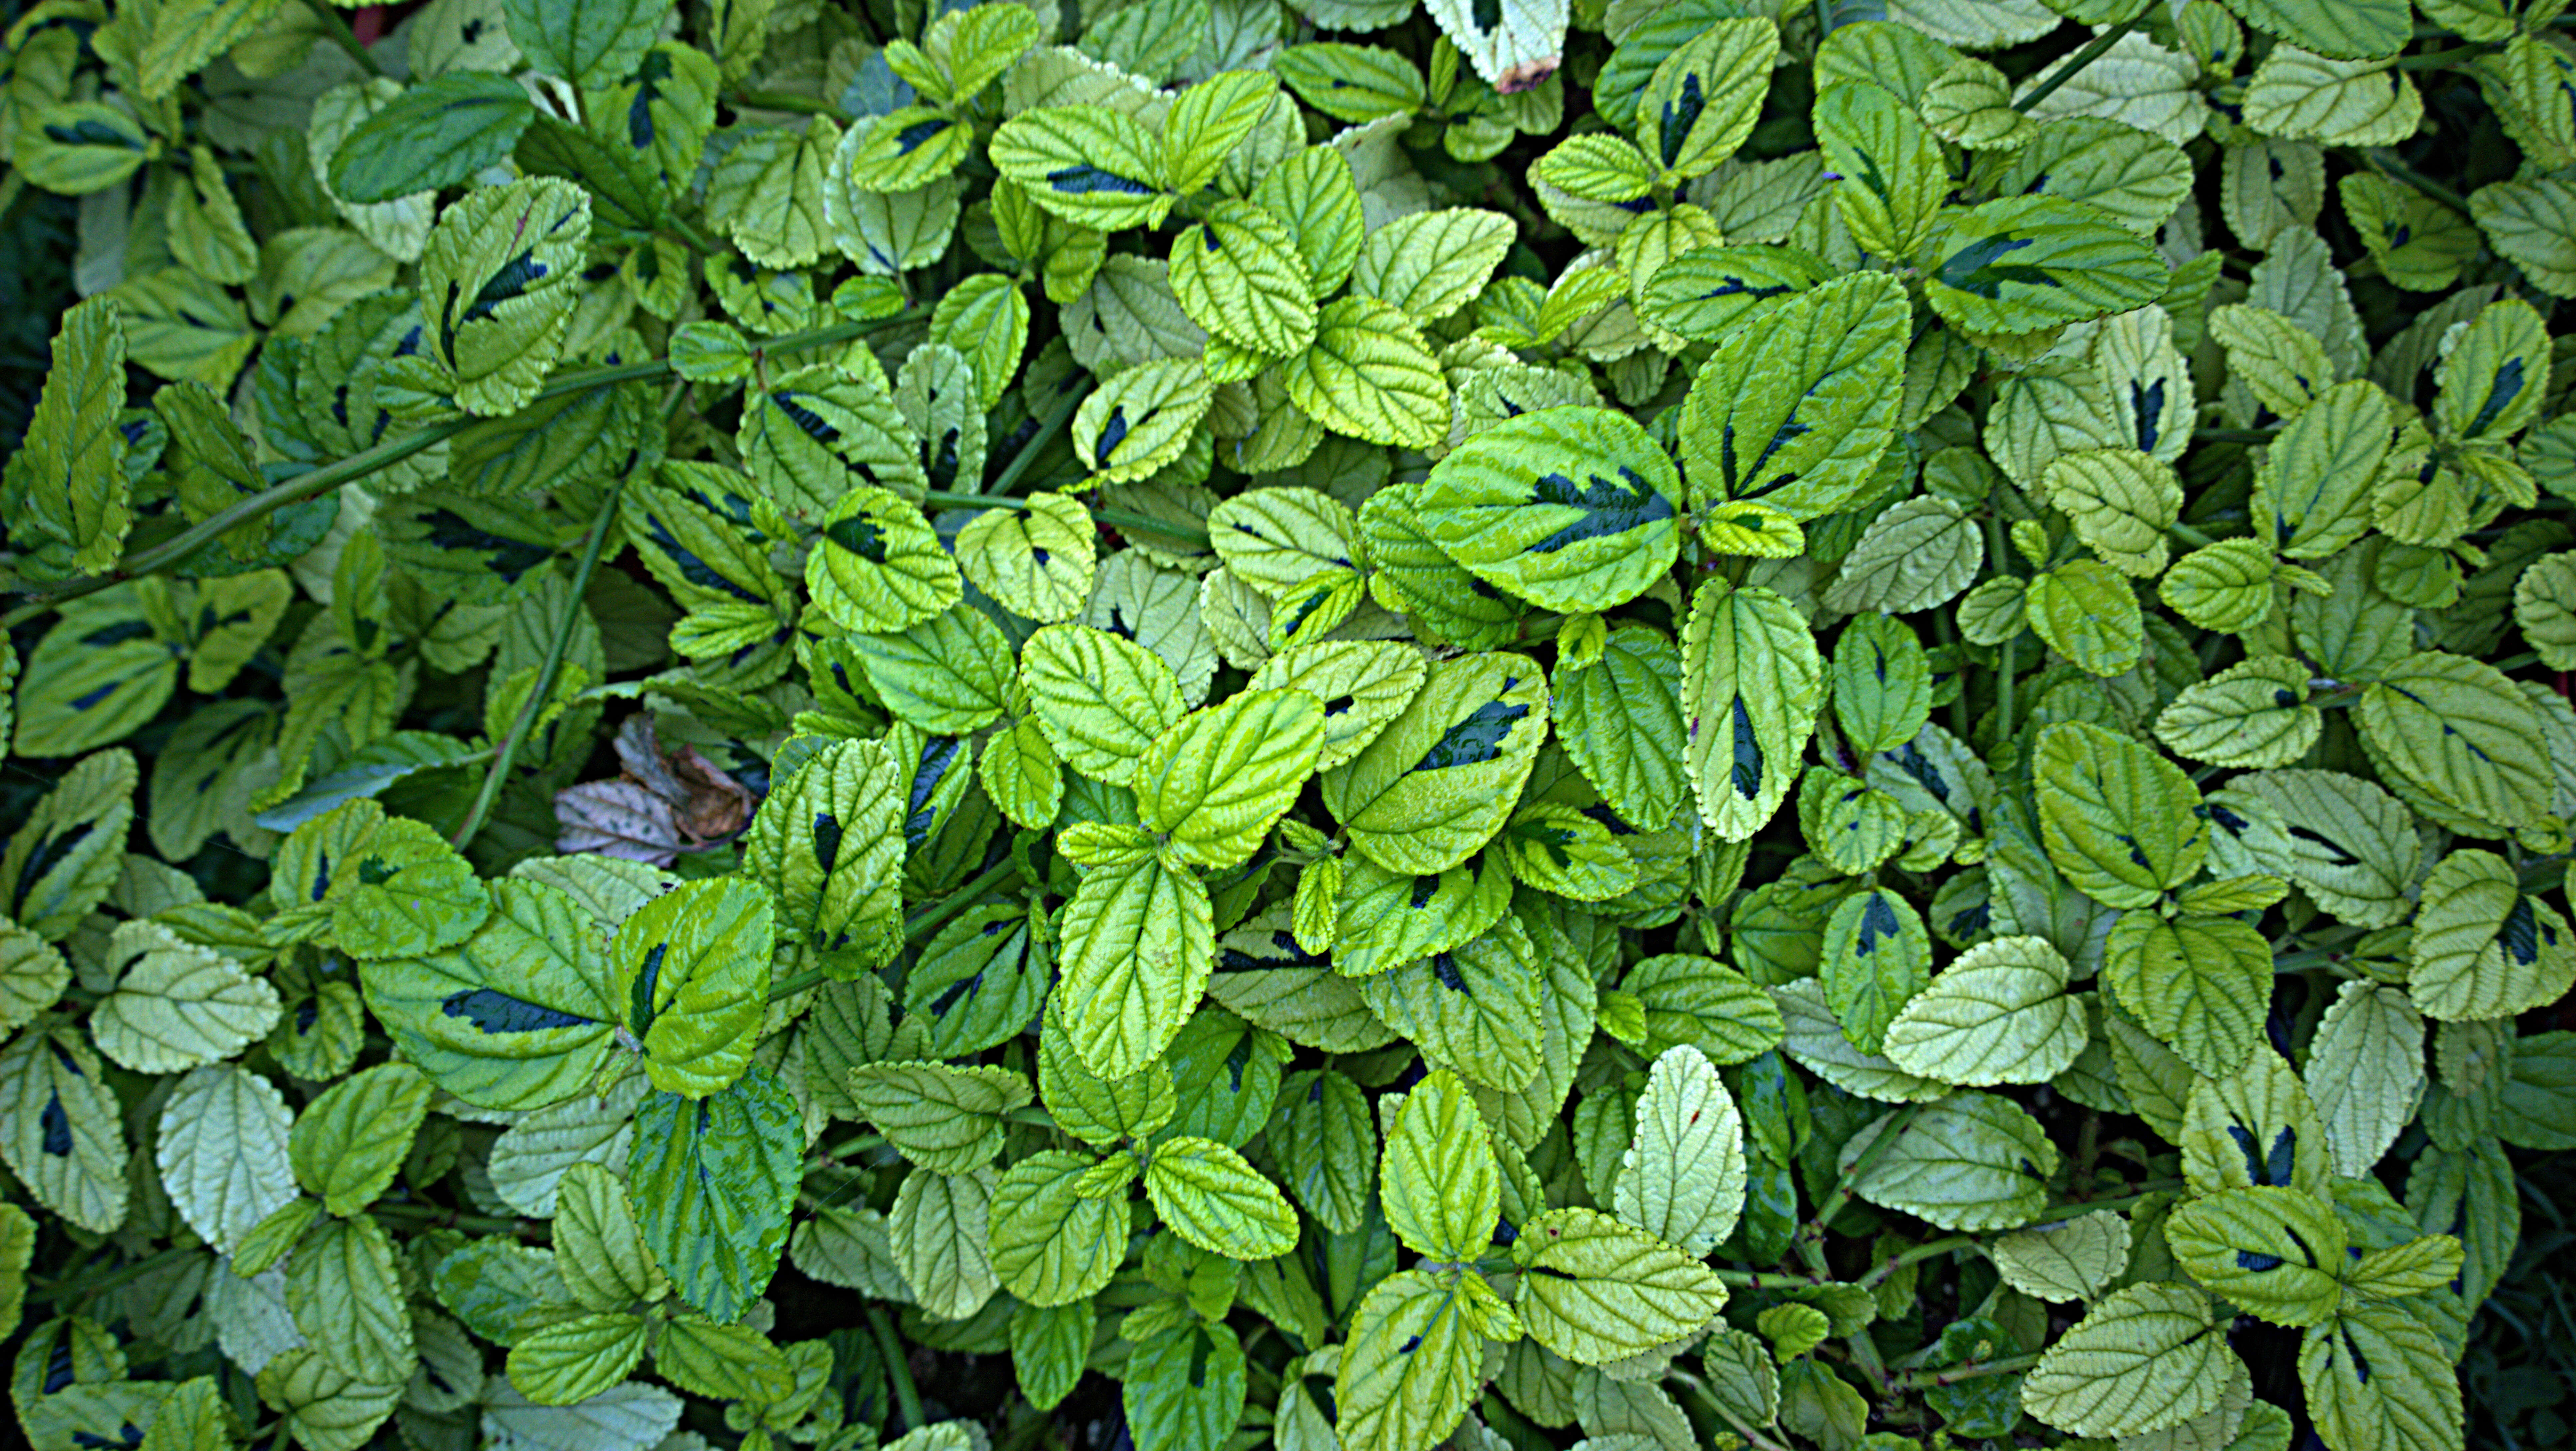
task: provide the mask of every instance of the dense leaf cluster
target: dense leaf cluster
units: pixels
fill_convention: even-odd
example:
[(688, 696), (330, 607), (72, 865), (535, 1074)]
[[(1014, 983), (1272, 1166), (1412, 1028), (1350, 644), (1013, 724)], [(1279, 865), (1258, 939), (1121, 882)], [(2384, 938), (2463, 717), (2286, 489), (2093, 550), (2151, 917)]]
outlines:
[(392, 17), (311, 0), (40, 0), (5, 31), (0, 189), (78, 197), (77, 288), (0, 500), (11, 589), (0, 667), (13, 802), (0, 871), (0, 1309), (18, 1426), (35, 1446), (1010, 1451), (1131, 1441), (1138, 1451), (1665, 1451), (2061, 1444), (2134, 1451), (2459, 1451), (2470, 1433), (2458, 1370), (2518, 1249), (2529, 1155), (2576, 1148), (2576, 1035), (2552, 1027), (2576, 971), (2565, 889), (2576, 833), (2576, 333), (2576, 49), (2559, 0), (989, 0), (435, 0)]

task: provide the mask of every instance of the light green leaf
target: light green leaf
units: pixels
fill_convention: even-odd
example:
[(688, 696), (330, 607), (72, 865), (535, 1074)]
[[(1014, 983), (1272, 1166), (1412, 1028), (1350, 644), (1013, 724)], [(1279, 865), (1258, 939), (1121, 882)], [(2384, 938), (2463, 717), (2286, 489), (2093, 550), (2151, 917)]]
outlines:
[(1073, 1046), (1090, 1070), (1108, 1078), (1124, 1077), (1152, 1063), (1176, 1035), (1205, 990), (1214, 955), (1213, 916), (1207, 889), (1191, 872), (1148, 855), (1135, 861), (1091, 869), (1060, 917), (1062, 985), (1057, 996), (1066, 1005)]
[(289, 1157), (290, 1116), (281, 1093), (268, 1079), (232, 1064), (215, 1064), (194, 1070), (177, 1081), (162, 1111), (154, 1149), (162, 1187), (185, 1223), (220, 1254), (231, 1254), (255, 1224), (296, 1198), (296, 1181)]
[(1554, 1209), (1530, 1219), (1513, 1245), (1514, 1261), (1523, 1268), (1514, 1306), (1531, 1338), (1577, 1364), (1599, 1365), (1634, 1355), (1700, 1330), (1725, 1307), (1727, 1289), (1702, 1263), (1676, 1247), (1591, 1209)]
[(340, 1081), (312, 1100), (297, 1117), (288, 1147), (297, 1184), (322, 1201), (326, 1213), (344, 1217), (355, 1215), (383, 1194), (398, 1172), (429, 1109), (434, 1088), (428, 1077), (411, 1065), (397, 1062), (380, 1065)]
[(2130, 1260), (2131, 1236), (2128, 1224), (2115, 1211), (2099, 1210), (2066, 1221), (2024, 1229), (1998, 1238), (1988, 1251), (2004, 1281), (2024, 1293), (2052, 1302), (2092, 1301), (2124, 1272)]
[(2552, 791), (2543, 726), (2535, 707), (2492, 665), (2447, 653), (2427, 652), (2407, 656), (2366, 688), (2356, 714), (2366, 744), (2396, 775), (2440, 804), (2477, 819), (2506, 827), (2526, 825), (2547, 813)]
[(970, 1173), (953, 1175), (919, 1169), (905, 1176), (887, 1219), (893, 1256), (924, 1312), (942, 1319), (963, 1320), (979, 1312), (999, 1285), (989, 1253), (989, 1205), (997, 1179), (991, 1165), (982, 1165)]
[(2049, 646), (2093, 675), (2121, 675), (2136, 664), (2143, 650), (2143, 621), (2139, 604), (2126, 578), (2098, 560), (2080, 558), (2033, 577), (2029, 583), (2027, 615), (2029, 624)]
[(90, 1020), (90, 1031), (102, 1052), (124, 1067), (143, 1073), (166, 1074), (231, 1057), (269, 1033), (281, 1014), (276, 989), (225, 954), (186, 942), (160, 923), (138, 920), (119, 923), (107, 941), (107, 963), (118, 973), (113, 990), (97, 1004)]
[(2298, 661), (2278, 656), (2256, 656), (2185, 690), (2156, 718), (2156, 736), (2180, 755), (2225, 766), (2258, 768), (2287, 765), (2305, 755), (2323, 731), (2323, 713), (2308, 703), (2308, 673)]
[(1641, 146), (1662, 169), (1664, 184), (1705, 175), (1729, 158), (1750, 134), (1761, 113), (1780, 44), (1779, 26), (1767, 17), (1722, 18), (1676, 48), (1658, 64), (1640, 96), (1635, 119)]
[(597, 931), (573, 898), (559, 889), (529, 881), (492, 882), (493, 914), (471, 938), (456, 947), (422, 957), (364, 962), (359, 967), (367, 1003), (401, 1049), (446, 1091), (480, 1108), (533, 1109), (568, 1098), (592, 1080), (607, 1060), (619, 1016), (610, 995), (608, 968)]
[(772, 790), (756, 813), (744, 844), (743, 873), (776, 897), (779, 937), (863, 970), (889, 961), (902, 948), (903, 932), (899, 875), (906, 849), (901, 826), (907, 781), (880, 741), (828, 741)]
[(506, 159), (538, 113), (524, 88), (508, 77), (477, 71), (461, 71), (421, 80), (354, 127), (330, 158), (329, 187), (340, 199), (361, 204), (381, 203), (453, 186)]
[(1158, 359), (1123, 371), (1085, 399), (1075, 417), (1071, 433), (1078, 458), (1106, 484), (1145, 479), (1180, 457), (1210, 406), (1214, 390), (1203, 366), (1195, 359)]
[(2244, 123), (2265, 134), (2288, 139), (2312, 139), (2330, 146), (2391, 145), (2411, 137), (2420, 126), (2424, 111), (2422, 97), (2409, 77), (2383, 63), (2336, 59), (2287, 44), (2273, 47), (2245, 85)]
[(2208, 847), (2199, 794), (2188, 776), (2145, 746), (2091, 725), (2061, 722), (2042, 729), (2034, 764), (2042, 832), (2050, 860), (2071, 883), (2107, 905), (2134, 909), (2152, 905), (2161, 891), (2182, 885), (2198, 872)]
[(2022, 1384), (2022, 1404), (2033, 1416), (2072, 1435), (2135, 1436), (2180, 1424), (2213, 1409), (2225, 1391), (2232, 1354), (2203, 1294), (2195, 1288), (2170, 1282), (2151, 1282), (2120, 1289), (2096, 1303), (2080, 1322), (2050, 1346)]
[(2388, 1150), (2413, 1114), (2426, 1086), (2423, 1018), (2401, 989), (2362, 980), (2346, 981), (2322, 1018), (2310, 1046), (2305, 1082), (2328, 1133), (2335, 1172), (2346, 1177), (2364, 1177)]
[[(131, 521), (126, 437), (116, 424), (123, 397), (126, 338), (118, 304), (110, 298), (84, 300), (66, 312), (51, 341), (51, 362), (20, 448), (7, 461), (5, 491), (14, 515), (70, 549), (73, 567), (99, 573), (114, 564)], [(19, 750), (29, 752), (34, 745), (22, 719)], [(85, 746), (54, 751), (32, 750), (34, 754), (69, 754)]]
[(964, 1176), (988, 1164), (1001, 1149), (1006, 1116), (1032, 1102), (1027, 1078), (1017, 1070), (996, 1066), (952, 1066), (924, 1061), (871, 1063), (849, 1070), (849, 1092), (860, 1117), (875, 1125), (888, 1143), (917, 1165), (936, 1173)]
[(2354, 925), (2370, 928), (2396, 925), (2414, 910), (2413, 890), (2421, 871), (2422, 850), (2407, 808), (2378, 786), (2341, 773), (2315, 770), (2280, 770), (2236, 776), (2230, 788), (2248, 791), (2277, 808), (2287, 829), (2287, 873), (2328, 911)]
[(0, 1053), (0, 1140), (0, 1158), (33, 1193), (38, 1204), (73, 1225), (102, 1235), (115, 1231), (126, 1219), (129, 1190), (124, 1168), (127, 1152), (116, 1098), (102, 1080), (99, 1059), (77, 1030), (59, 1029), (22, 1031)]
[(1155, 739), (1137, 765), (1134, 784), (1141, 823), (1167, 836), (1180, 862), (1217, 869), (1232, 868), (1249, 859), (1273, 824), (1293, 805), (1313, 772), (1325, 735), (1322, 701), (1302, 690), (1245, 691), (1216, 706), (1183, 717)]
[(1390, 303), (1415, 323), (1428, 327), (1476, 300), (1505, 258), (1516, 236), (1512, 221), (1498, 211), (1456, 208), (1402, 216), (1367, 234), (1351, 276), (1354, 294)]
[(855, 633), (886, 633), (904, 630), (942, 613), (963, 598), (959, 568), (917, 507), (887, 489), (861, 485), (844, 494), (822, 522), (822, 534), (807, 557), (805, 580), (815, 607), (841, 627)]
[(1052, 1307), (1084, 1301), (1109, 1281), (1126, 1249), (1128, 1213), (1124, 1197), (1084, 1197), (1076, 1188), (1093, 1163), (1079, 1155), (1061, 1150), (1042, 1150), (1012, 1165), (995, 1185), (989, 1208), (991, 1264), (1003, 1287), (1031, 1306)]
[(1722, 840), (1746, 840), (1771, 818), (1788, 792), (1821, 702), (1824, 662), (1804, 621), (1783, 597), (1765, 588), (1733, 588), (1721, 581), (1710, 581), (1697, 590), (1683, 635), (1683, 710), (1692, 743), (1684, 760), (1704, 822)]
[(591, 223), (588, 193), (568, 180), (537, 176), (472, 192), (442, 212), (421, 257), (418, 296), (426, 327), (422, 350), (444, 373), (460, 408), (494, 418), (514, 412), (532, 400), (562, 345), (577, 298), (575, 290)]
[(2439, 1451), (2457, 1451), (2464, 1443), (2464, 1412), (2456, 1369), (2434, 1333), (2403, 1304), (2362, 1300), (2350, 1303), (2328, 1321), (2306, 1331), (2299, 1356), (2300, 1378), (2322, 1439), (2339, 1451), (2396, 1451), (2400, 1447)]
[(2103, 982), (2147, 1029), (2201, 1073), (2219, 1077), (2240, 1067), (2261, 1041), (2271, 997), (2272, 950), (2260, 932), (2239, 918), (2183, 915), (2169, 921), (2149, 911), (2123, 913), (2104, 947)]
[(2087, 1043), (2089, 1032), (2082, 1006), (2066, 993), (2070, 964), (2042, 938), (2021, 936), (1990, 939), (1959, 956), (1905, 1003), (1888, 1027), (1882, 1052), (1907, 1073), (1968, 1086), (2045, 1082), (2069, 1068)]
[(2277, 1187), (2231, 1188), (2181, 1206), (2165, 1220), (2164, 1231), (2176, 1260), (2207, 1288), (2242, 1309), (2277, 1325), (2316, 1325), (2333, 1315), (2339, 1302), (2345, 1238), (2343, 1223), (2326, 1200), (2296, 1189)]
[(661, 1299), (669, 1293), (669, 1281), (643, 1247), (641, 1231), (622, 1181), (599, 1162), (585, 1162), (572, 1166), (560, 1179), (555, 1207), (555, 1263), (574, 1299), (595, 1310), (620, 1309)]
[(1619, 1217), (1693, 1256), (1706, 1256), (1732, 1232), (1744, 1205), (1747, 1172), (1741, 1119), (1735, 1104), (1709, 1060), (1695, 1047), (1681, 1044), (1659, 1055), (1650, 1068), (1645, 1090), (1636, 1102), (1634, 1135), (1622, 1158), (1612, 1202)]
[(2155, 300), (2167, 285), (2167, 266), (2147, 243), (2091, 208), (2048, 195), (2005, 197), (1951, 215), (1922, 245), (1915, 260), (1925, 269), (1926, 299), (1944, 320), (1975, 333), (2027, 333), (2124, 311)]
[(298, 1244), (285, 1277), (286, 1299), (297, 1328), (335, 1370), (369, 1384), (390, 1384), (404, 1382), (418, 1361), (409, 1314), (391, 1240), (372, 1216), (345, 1220), (324, 1219)]
[(1880, 85), (1859, 81), (1827, 86), (1816, 98), (1813, 124), (1828, 167), (1840, 177), (1830, 193), (1854, 241), (1866, 252), (1887, 259), (1910, 258), (1927, 235), (1952, 184), (1940, 143), (1898, 97)]
[(1176, 1137), (1156, 1146), (1144, 1174), (1146, 1193), (1166, 1226), (1186, 1242), (1212, 1253), (1243, 1261), (1269, 1259), (1296, 1246), (1297, 1218), (1281, 1192), (1232, 1149), (1204, 1138)]
[(1884, 274), (1852, 274), (1804, 290), (1732, 327), (1693, 381), (1679, 425), (1695, 509), (1726, 501), (1756, 501), (1800, 521), (1818, 518), (1853, 502), (1894, 437), (1910, 314), (1903, 288)]
[(625, 1004), (621, 1030), (640, 1042), (649, 1079), (655, 1088), (701, 1099), (731, 1084), (746, 1067), (766, 1009), (774, 931), (770, 894), (744, 880), (685, 883), (642, 907), (621, 924), (612, 947), (612, 998)]
[(654, 0), (622, 0), (609, 4), (576, 4), (569, 0), (503, 0), (510, 37), (529, 64), (544, 73), (564, 79), (587, 91), (605, 88), (631, 76), (656, 38), (665, 10)]
[(1432, 667), (1427, 683), (1392, 723), (1347, 765), (1322, 774), (1324, 807), (1347, 827), (1358, 854), (1391, 872), (1425, 876), (1448, 871), (1485, 846), (1508, 817), (1547, 730), (1549, 698), (1545, 672), (1526, 656), (1499, 652), (1449, 659)]
[(1041, 208), (1070, 223), (1102, 231), (1159, 225), (1174, 200), (1165, 190), (1161, 145), (1141, 124), (1119, 110), (1093, 106), (1055, 106), (1026, 110), (1003, 124), (989, 143), (994, 168), (1024, 187)]
[(1964, 1089), (1921, 1110), (1901, 1136), (1855, 1177), (1854, 1166), (1891, 1124), (1892, 1114), (1856, 1135), (1842, 1149), (1842, 1169), (1858, 1198), (1920, 1217), (1944, 1229), (1976, 1231), (2010, 1228), (2027, 1222), (2044, 1207), (2061, 1157), (2036, 1120), (2008, 1098)]
[(2447, 1023), (2505, 1017), (2557, 1000), (2576, 984), (2576, 945), (2566, 919), (2540, 898), (2522, 893), (2511, 865), (2489, 852), (2461, 849), (2445, 856), (2425, 881), (2411, 945), (2410, 996), (2425, 1016)]
[(1950, 1085), (1904, 1072), (1884, 1057), (1853, 1046), (1826, 1001), (1822, 984), (1814, 978), (1804, 978), (1769, 989), (1784, 1024), (1783, 1049), (1801, 1066), (1849, 1093), (1886, 1102), (1922, 1102), (1938, 1099), (1950, 1091)]
[(1407, 1247), (1438, 1262), (1465, 1263), (1475, 1260), (1492, 1241), (1498, 1221), (1500, 1180), (1485, 1124), (1466, 1085), (1450, 1070), (1437, 1068), (1405, 1094), (1387, 1134), (1380, 1174), (1386, 1224)]
[(1475, 1397), (1484, 1342), (1468, 1325), (1458, 1301), (1463, 1292), (1457, 1277), (1475, 1274), (1472, 1270), (1440, 1272), (1412, 1268), (1382, 1279), (1359, 1305), (1333, 1381), (1337, 1440), (1351, 1451), (1406, 1451), (1440, 1442), (1457, 1426)]
[(1064, 764), (1100, 780), (1123, 786), (1135, 780), (1136, 762), (1157, 736), (1181, 719), (1184, 712), (1172, 667), (1144, 647), (1103, 630), (1076, 624), (1052, 625), (1033, 634), (1022, 648), (1022, 674), (1040, 723)]
[(1880, 1053), (1888, 1027), (1911, 998), (1925, 987), (1930, 977), (1931, 938), (1919, 913), (1910, 903), (1890, 890), (1872, 889), (1847, 895), (1835, 904), (1823, 932), (1820, 972), (1824, 993), (1846, 1038), (1865, 1053)]
[(1433, 446), (1445, 436), (1450, 416), (1450, 392), (1433, 353), (1414, 323), (1393, 305), (1366, 296), (1345, 296), (1322, 306), (1314, 342), (1284, 365), (1283, 380), (1289, 400), (1312, 419), (1335, 432), (1368, 442), (1421, 449)]
[(1416, 506), (1441, 548), (1478, 577), (1545, 608), (1564, 612), (1605, 610), (1623, 604), (1669, 573), (1680, 543), (1675, 517), (1682, 490), (1679, 471), (1640, 426), (1608, 408), (1548, 408), (1521, 415), (1474, 435), (1435, 465)]
[(650, 1342), (652, 1323), (640, 1315), (618, 1312), (588, 1314), (544, 1326), (523, 1337), (510, 1350), (506, 1364), (511, 1385), (533, 1405), (570, 1407), (616, 1387), (639, 1364)]

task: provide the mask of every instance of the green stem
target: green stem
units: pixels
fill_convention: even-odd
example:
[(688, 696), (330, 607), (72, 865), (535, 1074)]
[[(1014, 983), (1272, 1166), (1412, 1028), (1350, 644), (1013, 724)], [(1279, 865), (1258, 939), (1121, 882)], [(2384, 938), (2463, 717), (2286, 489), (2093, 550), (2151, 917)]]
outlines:
[(1944, 1255), (1960, 1249), (1976, 1247), (1980, 1242), (1977, 1237), (1970, 1235), (1952, 1235), (1925, 1242), (1902, 1251), (1874, 1267), (1856, 1282), (1866, 1288), (1885, 1282), (1907, 1266)]
[(2031, 1354), (2004, 1358), (1980, 1364), (1937, 1370), (1918, 1370), (1901, 1373), (1890, 1378), (1886, 1386), (1891, 1393), (1906, 1392), (1950, 1385), (1969, 1380), (2023, 1371), (2038, 1363), (2040, 1355)]
[(773, 90), (746, 90), (727, 94), (726, 101), (737, 109), (752, 109), (838, 118), (842, 115), (839, 107), (820, 98)]
[[(1017, 863), (1005, 861), (987, 869), (945, 898), (906, 921), (906, 944), (917, 944), (932, 935), (956, 915), (974, 904), (979, 897), (1018, 875)], [(830, 977), (822, 968), (808, 968), (773, 983), (767, 998), (774, 1003), (824, 983)], [(1043, 1121), (1052, 1127), (1052, 1118)]]
[(358, 40), (347, 21), (328, 0), (306, 0), (307, 7), (320, 21), (323, 34), (348, 55), (371, 77), (382, 77), (385, 73), (381, 64), (366, 46)]
[(2252, 445), (2266, 445), (2276, 441), (2278, 430), (2269, 428), (2239, 429), (2212, 428), (2194, 430), (2190, 438), (2196, 442), (2234, 443)]
[(2075, 54), (2072, 59), (2023, 97), (2013, 102), (2013, 110), (2027, 114), (2069, 80), (2107, 52), (2137, 24), (2138, 20), (2133, 18), (2104, 31)]
[(558, 623), (535, 682), (491, 764), (466, 819), (451, 839), (459, 851), (469, 844), (483, 826), (520, 750), (553, 690), (576, 623), (584, 617), (583, 597), (600, 561), (606, 539), (615, 520), (625, 481), (621, 477), (611, 488), (593, 524), (574, 577), (562, 619)]
[(1077, 392), (1068, 394), (1059, 400), (1040, 421), (1038, 429), (1021, 446), (1000, 474), (992, 482), (987, 493), (995, 495), (1009, 494), (1022, 476), (1034, 463), (1039, 453), (1054, 434), (1068, 423), (1086, 395)]
[(1909, 1129), (1924, 1105), (1910, 1103), (1895, 1112), (1886, 1127), (1838, 1181), (1808, 1224), (1801, 1230), (1798, 1241), (1803, 1258), (1820, 1274), (1826, 1271), (1823, 1246), (1834, 1220), (1856, 1195), (1856, 1184)]
[(1819, 1274), (1790, 1271), (1747, 1271), (1712, 1268), (1712, 1273), (1723, 1283), (1733, 1288), (1756, 1290), (1800, 1288), (1829, 1283), (1828, 1277)]
[(2425, 177), (2384, 149), (2374, 148), (2363, 153), (2370, 164), (2391, 179), (2411, 187), (2463, 216), (2472, 215), (2468, 200), (2458, 192)]
[(682, 218), (674, 215), (666, 218), (665, 225), (669, 231), (687, 246), (702, 256), (717, 256), (721, 249), (710, 239)]
[(2219, 543), (2218, 539), (2190, 525), (2177, 522), (2167, 527), (2167, 532), (2173, 537), (2196, 547), (2207, 547)]
[[(240, 500), (154, 546), (129, 554), (107, 573), (65, 583), (0, 616), (0, 632), (15, 628), (67, 602), (182, 563), (211, 541), (244, 524), (364, 478), (459, 435), (480, 420), (460, 417), (437, 422), (336, 462), (302, 473)], [(672, 371), (667, 358), (577, 370), (557, 376), (537, 392), (535, 402), (623, 382), (662, 378)], [(764, 351), (777, 353), (847, 341), (890, 326), (920, 319), (921, 311), (910, 309), (886, 318), (835, 324), (766, 341)]]
[[(1130, 532), (1143, 531), (1191, 543), (1202, 549), (1210, 547), (1210, 539), (1204, 527), (1170, 522), (1129, 511), (1093, 507), (1089, 513), (1097, 522)], [(924, 495), (924, 505), (942, 508), (1030, 510), (1032, 506), (1028, 501), (1015, 497), (931, 491)]]
[(379, 1218), (457, 1229), (480, 1234), (503, 1234), (526, 1235), (535, 1229), (534, 1221), (460, 1213), (431, 1205), (389, 1204), (380, 1202), (369, 1207), (368, 1213)]
[(865, 1312), (892, 1383), (899, 1420), (894, 1429), (899, 1433), (922, 1426), (924, 1419), (920, 1398), (890, 1316), (881, 1305), (870, 1304)]
[(2458, 63), (2492, 53), (2496, 47), (2486, 44), (2468, 43), (2436, 51), (2401, 57), (2393, 62), (2392, 69), (2403, 71), (2429, 70), (2453, 67)]
[(144, 1277), (169, 1264), (185, 1259), (198, 1251), (182, 1249), (170, 1249), (92, 1277), (58, 1280), (31, 1289), (25, 1296), (25, 1303), (31, 1306), (70, 1299), (83, 1299)]

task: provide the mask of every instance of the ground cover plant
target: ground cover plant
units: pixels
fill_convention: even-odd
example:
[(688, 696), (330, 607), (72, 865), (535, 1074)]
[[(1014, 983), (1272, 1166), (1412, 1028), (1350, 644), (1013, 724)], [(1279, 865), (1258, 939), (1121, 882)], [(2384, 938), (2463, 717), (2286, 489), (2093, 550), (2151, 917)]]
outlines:
[(2568, 874), (2576, 836), (2576, 348), (2551, 328), (2576, 290), (2576, 42), (2558, 0), (1860, 0), (1202, 0), (925, 6), (920, 0), (442, 0), (388, 11), (285, 0), (39, 0), (6, 26), (0, 128), (20, 333), (50, 339), (0, 482), (8, 577), (0, 786), (0, 1329), (17, 1427), (35, 1447), (1311, 1451), (2077, 1446), (2135, 1451), (2428, 1451), (2566, 1435), (2565, 1151), (2576, 1144)]

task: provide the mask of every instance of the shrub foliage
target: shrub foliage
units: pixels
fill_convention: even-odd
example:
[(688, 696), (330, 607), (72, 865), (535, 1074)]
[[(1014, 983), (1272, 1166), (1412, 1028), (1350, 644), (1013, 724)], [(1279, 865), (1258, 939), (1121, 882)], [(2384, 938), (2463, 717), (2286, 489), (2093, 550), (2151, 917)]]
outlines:
[(918, 0), (437, 0), (394, 16), (293, 0), (43, 0), (6, 31), (5, 186), (80, 197), (76, 283), (24, 443), (7, 461), (9, 832), (0, 860), (0, 1297), (22, 1430), (46, 1447), (775, 1448), (1506, 1451), (2075, 1444), (2126, 1451), (2451, 1451), (2470, 1424), (2457, 1377), (2525, 1214), (2516, 1154), (2576, 1147), (2576, 1035), (2548, 1028), (2576, 970), (2564, 891), (2576, 805), (2575, 351), (2549, 325), (2576, 284), (2576, 52), (2559, 0), (1182, 0), (929, 6)]

